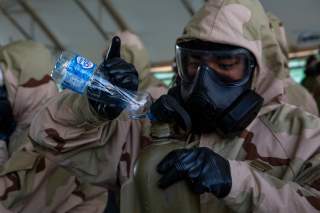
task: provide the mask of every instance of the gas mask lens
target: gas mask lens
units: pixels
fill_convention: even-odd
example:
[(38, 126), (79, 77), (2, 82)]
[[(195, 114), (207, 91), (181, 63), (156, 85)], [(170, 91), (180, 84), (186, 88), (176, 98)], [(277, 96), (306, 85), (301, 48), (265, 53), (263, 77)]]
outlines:
[(252, 55), (246, 49), (242, 48), (228, 48), (224, 49), (219, 46), (219, 48), (210, 50), (197, 49), (193, 49), (186, 47), (176, 45), (176, 60), (179, 74), (182, 79), (185, 83), (192, 82), (195, 78), (197, 76), (198, 70), (201, 64), (206, 65), (211, 68), (220, 81), (227, 84), (236, 84), (242, 82), (244, 83), (248, 81), (255, 66), (255, 64)]

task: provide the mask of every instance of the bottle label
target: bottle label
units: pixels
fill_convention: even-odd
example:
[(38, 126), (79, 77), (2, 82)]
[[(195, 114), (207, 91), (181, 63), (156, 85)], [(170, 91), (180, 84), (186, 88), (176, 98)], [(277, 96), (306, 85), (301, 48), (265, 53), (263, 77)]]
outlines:
[(63, 88), (67, 88), (73, 91), (78, 93), (83, 94), (85, 90), (88, 85), (90, 80), (94, 73), (95, 68), (96, 70), (96, 65), (89, 60), (81, 56), (77, 55), (76, 56), (72, 58), (67, 68), (65, 76), (61, 84)]

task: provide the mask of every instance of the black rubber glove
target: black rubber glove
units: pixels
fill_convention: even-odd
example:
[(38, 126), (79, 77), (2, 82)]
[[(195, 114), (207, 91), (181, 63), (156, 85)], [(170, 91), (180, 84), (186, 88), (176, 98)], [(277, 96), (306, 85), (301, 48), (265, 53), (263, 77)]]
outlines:
[(0, 87), (0, 140), (5, 140), (3, 141), (9, 142), (10, 135), (11, 135), (15, 128), (15, 124), (14, 117), (13, 117), (11, 105), (8, 99), (7, 100), (7, 95), (5, 87), (1, 86)]
[(151, 113), (155, 119), (154, 120), (167, 123), (175, 122), (182, 128), (187, 131), (191, 130), (191, 119), (189, 115), (175, 98), (169, 95), (163, 95), (158, 99), (151, 105), (150, 110)]
[(176, 182), (185, 179), (188, 183), (193, 191), (200, 194), (206, 192), (213, 193), (217, 198), (222, 198), (228, 195), (231, 189), (232, 183), (230, 168), (229, 162), (225, 159), (208, 148), (204, 147), (199, 148), (189, 149), (179, 149), (171, 152), (161, 161), (157, 167), (157, 171), (163, 175), (159, 181), (159, 188), (166, 188)]
[[(132, 92), (136, 92), (138, 88), (139, 80), (138, 73), (133, 65), (127, 62), (120, 58), (120, 51), (121, 41), (119, 37), (115, 36), (112, 40), (111, 46), (106, 57), (103, 62), (99, 66), (99, 73), (103, 78), (107, 80), (112, 84), (118, 87)], [(127, 105), (118, 95), (112, 95), (109, 93), (105, 92), (95, 89), (89, 88), (87, 93), (90, 103), (97, 113), (102, 116), (110, 120), (112, 120), (119, 116), (120, 114)]]

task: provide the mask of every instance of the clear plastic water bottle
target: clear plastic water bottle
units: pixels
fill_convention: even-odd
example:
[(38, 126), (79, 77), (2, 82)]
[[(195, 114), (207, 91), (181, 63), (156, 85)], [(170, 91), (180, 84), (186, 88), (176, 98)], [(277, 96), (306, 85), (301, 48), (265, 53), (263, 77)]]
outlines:
[[(57, 60), (54, 68), (51, 74), (52, 79), (56, 82), (59, 87), (63, 89), (69, 89), (75, 92), (80, 94), (84, 94), (88, 88), (91, 88), (106, 92), (111, 95), (116, 96), (124, 102), (127, 106), (126, 111), (128, 112), (129, 118), (134, 119), (141, 119), (146, 117), (149, 111), (152, 102), (149, 94), (144, 92), (132, 92), (116, 86), (112, 84), (101, 75), (97, 72), (98, 66), (86, 58), (80, 55), (65, 51), (61, 54)], [(103, 99), (99, 97), (101, 93), (97, 93), (94, 100), (103, 102)]]

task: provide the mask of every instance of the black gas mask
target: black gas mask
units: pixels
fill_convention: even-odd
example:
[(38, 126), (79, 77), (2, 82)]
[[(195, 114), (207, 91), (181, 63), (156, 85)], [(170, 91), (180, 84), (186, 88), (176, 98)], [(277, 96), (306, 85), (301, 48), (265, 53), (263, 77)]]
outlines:
[(0, 71), (0, 140), (3, 140), (8, 142), (9, 140), (10, 135), (11, 135), (15, 128), (15, 122), (13, 116), (11, 105), (8, 99), (7, 91), (5, 86), (3, 84), (3, 78), (1, 68)]
[(320, 75), (320, 62), (318, 62), (308, 67), (305, 71), (305, 75), (308, 76), (315, 77)]
[(263, 98), (250, 89), (252, 80), (253, 72), (256, 66), (255, 58), (249, 51), (243, 48), (227, 45), (218, 44), (196, 40), (186, 42), (176, 45), (176, 57), (179, 75), (181, 79), (180, 83), (180, 94), (184, 103), (184, 107), (191, 116), (193, 129), (195, 132), (206, 133), (215, 131), (225, 136), (231, 136), (239, 133), (245, 129), (253, 120), (257, 115), (263, 103)]

